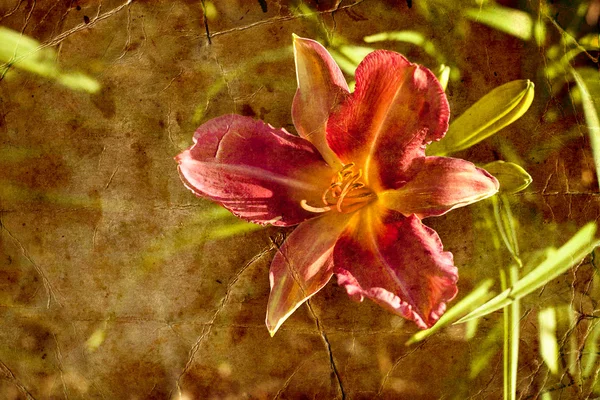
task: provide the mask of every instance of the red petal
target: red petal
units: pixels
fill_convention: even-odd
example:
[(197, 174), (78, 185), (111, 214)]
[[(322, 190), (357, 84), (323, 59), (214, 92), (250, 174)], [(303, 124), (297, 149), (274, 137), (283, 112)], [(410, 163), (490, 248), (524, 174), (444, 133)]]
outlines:
[(341, 164), (335, 155), (328, 147), (325, 137), (325, 130), (328, 117), (332, 110), (345, 99), (349, 91), (346, 81), (340, 69), (331, 56), (323, 46), (314, 40), (301, 38), (294, 35), (294, 53), (298, 86), (292, 107), (292, 116), (294, 124), (300, 136), (310, 141), (319, 151), (330, 165), (335, 169), (339, 169)]
[(499, 182), (486, 171), (465, 160), (443, 157), (426, 157), (425, 162), (416, 176), (399, 189), (387, 191), (378, 194), (378, 198), (385, 207), (398, 211), (407, 216), (414, 213), (421, 218), (441, 215), (452, 209), (468, 205), (493, 195), (499, 190)]
[(320, 290), (330, 279), (333, 273), (332, 253), (334, 244), (344, 228), (349, 218), (348, 214), (332, 213), (301, 223), (286, 240), (275, 256), (270, 269), (270, 278), (271, 290), (267, 309), (266, 324), (270, 332), (273, 336), (283, 322), (302, 304), (310, 297)]
[(300, 205), (301, 199), (316, 205), (321, 204), (321, 195), (328, 186), (333, 172), (310, 143), (281, 129), (276, 129), (260, 121), (236, 115), (227, 115), (214, 119), (199, 127), (194, 136), (195, 145), (178, 155), (179, 170), (186, 186), (196, 194), (218, 202), (241, 218), (254, 222), (263, 224), (270, 223), (277, 226), (287, 226), (297, 224), (316, 215), (304, 210)]
[(410, 179), (423, 161), (425, 145), (444, 136), (448, 126), (449, 110), (448, 102), (441, 86), (431, 71), (421, 66), (411, 63), (400, 54), (382, 50), (370, 53), (358, 67), (356, 73), (356, 90), (341, 107), (338, 112), (331, 115), (327, 127), (327, 143), (344, 163), (354, 162), (358, 165), (364, 166), (368, 185), (377, 191), (388, 188), (395, 189)]
[(341, 236), (334, 249), (334, 271), (337, 275), (338, 283), (346, 288), (349, 295), (360, 301), (367, 297), (384, 307), (401, 316), (414, 321), (421, 328), (431, 327), (445, 311), (446, 305), (457, 293), (456, 282), (458, 278), (451, 253), (443, 251), (443, 246), (436, 232), (423, 224), (416, 216), (405, 217), (399, 213), (392, 211), (376, 217), (374, 207), (370, 207), (358, 215), (360, 222), (350, 226)]

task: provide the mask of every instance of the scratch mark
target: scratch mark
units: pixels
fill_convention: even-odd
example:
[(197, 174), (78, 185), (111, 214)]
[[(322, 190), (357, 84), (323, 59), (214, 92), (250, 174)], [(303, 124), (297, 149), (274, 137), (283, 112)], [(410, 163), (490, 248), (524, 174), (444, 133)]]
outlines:
[(486, 391), (488, 390), (496, 376), (499, 368), (500, 363), (501, 365), (502, 360), (499, 360), (496, 364), (494, 368), (494, 371), (490, 374), (490, 378), (483, 388), (480, 389), (477, 393), (472, 396), (469, 397), (469, 399), (472, 399), (480, 395)]
[[(218, 316), (225, 307), (230, 295), (231, 291), (243, 273), (246, 270), (257, 261), (267, 254), (273, 249), (273, 245), (270, 245), (255, 256), (242, 267), (229, 282), (224, 295), (217, 309), (208, 322), (203, 328), (202, 332), (190, 350), (188, 360), (183, 370), (176, 381), (176, 389), (180, 398), (182, 397), (182, 393), (180, 383), (182, 378), (188, 371), (192, 365), (197, 353), (199, 350), (202, 343), (211, 331)], [(173, 398), (170, 393), (169, 398)]]
[(339, 7), (339, 3), (335, 8), (329, 10), (319, 11), (301, 14), (282, 16), (278, 16), (271, 18), (255, 22), (244, 26), (236, 27), (217, 32), (213, 32), (210, 36), (212, 38), (233, 32), (237, 32), (246, 30), (271, 23), (282, 22), (325, 14), (333, 12), (347, 9), (357, 5), (361, 3), (366, 0), (359, 0), (354, 3), (345, 6)]
[(384, 377), (380, 386), (377, 393), (377, 397), (381, 397), (386, 384), (388, 380), (392, 374), (398, 366), (402, 360), (419, 350), (428, 342), (426, 340), (422, 342), (412, 350), (404, 354), (398, 358), (394, 364), (389, 370)]
[(104, 190), (107, 190), (109, 186), (112, 182), (115, 176), (119, 169), (119, 166), (117, 166), (111, 175), (109, 179), (104, 188)]
[(54, 300), (59, 306), (61, 305), (56, 296), (53, 288), (44, 270), (36, 263), (33, 260), (26, 249), (22, 244), (8, 229), (0, 218), (0, 231), (4, 230), (13, 241), (13, 242), (17, 244), (20, 249), (23, 256), (29, 261), (41, 278), (48, 297), (47, 301), (46, 308), (49, 309), (51, 305), (51, 301)]
[(62, 2), (59, 0), (53, 4), (37, 23), (36, 26), (40, 26), (46, 19), (54, 8)]
[(30, 9), (29, 12), (26, 17), (25, 22), (22, 29), (21, 30), (21, 34), (23, 35), (28, 24), (30, 20), (34, 10), (37, 4), (36, 0), (34, 0)]
[(306, 304), (310, 312), (314, 319), (316, 326), (325, 345), (329, 358), (331, 368), (334, 375), (338, 384), (338, 389), (340, 393), (342, 400), (346, 399), (346, 395), (344, 389), (335, 361), (329, 340), (321, 323), (313, 309), (310, 302), (310, 299), (307, 299)]
[(159, 93), (166, 91), (173, 83), (175, 80), (181, 76), (182, 76), (183, 72), (183, 68), (181, 68), (177, 75), (174, 76), (170, 81)]
[(63, 393), (65, 397), (65, 399), (69, 399), (66, 383), (64, 379), (64, 372), (62, 358), (62, 354), (59, 343), (55, 334), (53, 334), (53, 337), (56, 345), (55, 356), (57, 360), (60, 377), (63, 388)]
[(232, 94), (232, 89), (231, 91), (230, 83), (226, 77), (226, 73), (219, 60), (215, 54), (214, 59), (219, 68), (222, 75), (222, 78), (227, 88), (227, 91), (229, 96), (234, 103), (234, 105), (236, 104), (236, 100)]
[(35, 400), (31, 394), (19, 380), (15, 376), (9, 368), (0, 360), (0, 373), (3, 378), (13, 383), (26, 398), (28, 400)]
[(126, 54), (131, 45), (131, 7), (129, 7), (127, 11), (127, 23), (126, 28), (127, 34), (127, 38), (124, 45), (123, 50), (121, 54), (114, 62), (120, 61)]
[[(23, 54), (21, 57), (13, 59), (6, 63), (0, 65), (0, 70), (8, 67), (12, 64), (37, 52), (45, 48), (59, 45), (63, 41), (67, 38), (76, 33), (85, 30), (114, 15), (131, 4), (133, 0), (127, 0), (126, 2), (115, 8), (100, 15), (100, 6), (98, 9), (98, 14), (86, 24), (85, 22), (81, 23), (70, 29), (56, 36), (52, 39), (46, 42), (41, 44), (36, 48), (27, 54)], [(31, 14), (32, 9), (27, 19), (28, 20)]]
[(0, 21), (1, 21), (5, 18), (11, 15), (17, 11), (23, 2), (25, 0), (19, 0), (18, 4), (11, 10), (9, 11), (1, 17), (0, 16)]
[(138, 55), (139, 53), (138, 59), (141, 60), (142, 58), (142, 49), (146, 46), (147, 38), (147, 33), (145, 27), (145, 20), (143, 15), (139, 18), (141, 18), (141, 20), (142, 42), (138, 48)]
[(287, 378), (282, 387), (281, 387), (273, 398), (273, 400), (276, 400), (280, 398), (280, 397), (287, 388), (296, 374), (301, 370), (304, 365), (308, 363), (313, 357), (306, 359), (298, 365), (291, 375)]
[(168, 103), (167, 120), (166, 127), (168, 135), (169, 140), (174, 147), (177, 148), (177, 146), (174, 141), (172, 136), (171, 123), (171, 117), (172, 111), (171, 106), (169, 101)]

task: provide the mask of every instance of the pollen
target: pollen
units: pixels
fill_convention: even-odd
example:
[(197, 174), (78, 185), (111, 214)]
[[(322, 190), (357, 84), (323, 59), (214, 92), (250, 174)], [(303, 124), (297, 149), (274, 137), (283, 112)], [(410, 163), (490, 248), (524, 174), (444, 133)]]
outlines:
[(361, 208), (376, 199), (375, 193), (364, 184), (361, 180), (363, 173), (361, 168), (357, 168), (353, 162), (345, 165), (332, 177), (331, 185), (323, 192), (321, 199), (324, 206), (313, 206), (308, 204), (306, 200), (302, 200), (300, 204), (302, 208), (310, 212), (319, 213), (335, 210), (341, 213), (351, 213)]

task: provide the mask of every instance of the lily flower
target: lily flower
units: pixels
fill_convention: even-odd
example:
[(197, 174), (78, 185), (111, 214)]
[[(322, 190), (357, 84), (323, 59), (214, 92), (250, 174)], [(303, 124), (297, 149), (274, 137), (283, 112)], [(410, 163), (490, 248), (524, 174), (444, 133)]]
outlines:
[(379, 50), (369, 54), (356, 69), (356, 90), (351, 94), (341, 71), (325, 48), (319, 42), (294, 36), (294, 50), (298, 87), (292, 106), (292, 117), (299, 136), (245, 116), (227, 115), (210, 120), (198, 128), (193, 137), (194, 145), (176, 157), (180, 174), (186, 186), (197, 195), (218, 202), (239, 217), (252, 222), (280, 226), (298, 225), (277, 251), (270, 268), (270, 295), (267, 307), (266, 324), (271, 336), (297, 308), (322, 288), (336, 274), (338, 282), (354, 300), (362, 301), (366, 297), (394, 313), (414, 322), (420, 329), (431, 327), (445, 311), (447, 303), (456, 296), (458, 277), (452, 254), (444, 250), (437, 232), (421, 223), (423, 218), (436, 216), (491, 196), (499, 190), (498, 181), (484, 170), (465, 160), (425, 155), (425, 145), (442, 138), (448, 128), (449, 106), (442, 87), (432, 72), (395, 52)]

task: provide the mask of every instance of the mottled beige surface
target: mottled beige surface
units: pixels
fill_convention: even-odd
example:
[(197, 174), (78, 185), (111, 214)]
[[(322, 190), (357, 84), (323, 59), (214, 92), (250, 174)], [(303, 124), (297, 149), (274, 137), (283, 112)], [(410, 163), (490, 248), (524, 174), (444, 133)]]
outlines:
[[(502, 397), (501, 313), (484, 318), (472, 339), (465, 340), (465, 325), (449, 327), (423, 343), (406, 347), (404, 343), (417, 329), (369, 302), (354, 304), (334, 282), (296, 312), (271, 339), (263, 323), (268, 293), (268, 270), (274, 247), (289, 230), (269, 228), (227, 236), (223, 227), (236, 222), (209, 202), (194, 197), (180, 182), (173, 157), (189, 144), (197, 124), (231, 111), (252, 116), (293, 131), (290, 108), (295, 86), (291, 33), (324, 40), (338, 37), (360, 46), (363, 36), (387, 30), (416, 29), (432, 39), (463, 74), (447, 88), (454, 117), (492, 88), (520, 77), (536, 80), (538, 95), (530, 112), (499, 136), (457, 155), (481, 163), (505, 157), (508, 142), (535, 180), (526, 193), (512, 196), (522, 249), (531, 251), (565, 242), (584, 222), (598, 218), (596, 183), (585, 129), (540, 160), (530, 155), (536, 146), (573, 128), (583, 118), (564, 105), (562, 118), (549, 124), (541, 118), (551, 101), (537, 72), (544, 60), (535, 46), (439, 11), (439, 26), (433, 26), (402, 1), (343, 1), (333, 13), (334, 3), (306, 1), (304, 10), (284, 1), (265, 0), (266, 13), (257, 0), (214, 0), (218, 17), (206, 21), (212, 38), (208, 43), (201, 1), (102, 1), (0, 1), (0, 25), (15, 29), (57, 50), (59, 66), (97, 78), (103, 89), (94, 95), (68, 89), (55, 81), (17, 70), (0, 82), (0, 399), (42, 399), (307, 398), (495, 399)], [(538, 353), (537, 312), (541, 306), (572, 304), (577, 313), (594, 311), (593, 265), (587, 262), (524, 300), (518, 394), (530, 399), (549, 387), (566, 398), (576, 398), (586, 390), (575, 384), (577, 376), (549, 374)], [(491, 207), (485, 202), (426, 222), (437, 230), (460, 269), (459, 298), (488, 276), (497, 280), (499, 267), (509, 263), (508, 252), (495, 249), (484, 219)], [(573, 340), (579, 350), (588, 322), (583, 316), (572, 331), (560, 326), (564, 361)], [(414, 46), (386, 42), (379, 46), (405, 52), (411, 60), (433, 67), (436, 61)], [(479, 374), (471, 369), (483, 357)]]

